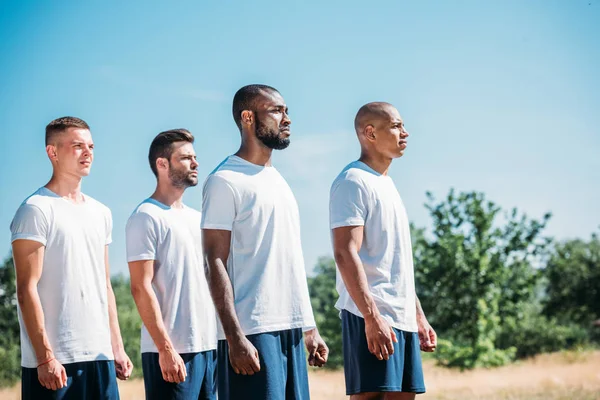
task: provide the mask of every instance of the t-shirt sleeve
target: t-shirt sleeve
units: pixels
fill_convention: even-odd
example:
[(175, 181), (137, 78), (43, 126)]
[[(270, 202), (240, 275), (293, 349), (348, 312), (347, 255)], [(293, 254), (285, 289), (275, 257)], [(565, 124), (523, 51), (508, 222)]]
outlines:
[(22, 204), (17, 211), (10, 226), (11, 232), (11, 242), (22, 239), (35, 241), (41, 243), (45, 246), (47, 242), (48, 228), (49, 228), (47, 219), (42, 210), (38, 206), (31, 204)]
[(332, 185), (330, 196), (330, 229), (347, 226), (363, 226), (368, 213), (367, 206), (367, 198), (364, 188), (358, 182), (346, 179), (342, 179)]
[(126, 247), (127, 261), (130, 262), (145, 260), (156, 260), (158, 237), (157, 227), (151, 216), (142, 212), (136, 212), (129, 219), (126, 226)]
[(201, 229), (214, 229), (231, 231), (232, 229), (236, 214), (235, 193), (230, 184), (219, 176), (211, 175), (207, 180), (203, 188), (202, 213)]
[(112, 235), (113, 223), (111, 210), (107, 208), (105, 214), (106, 234), (106, 239), (105, 244), (108, 245), (113, 242), (112, 241)]

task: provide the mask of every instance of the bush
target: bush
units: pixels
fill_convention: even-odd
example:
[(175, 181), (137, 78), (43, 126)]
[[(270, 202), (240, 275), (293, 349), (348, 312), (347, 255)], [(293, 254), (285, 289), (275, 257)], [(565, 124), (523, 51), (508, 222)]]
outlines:
[(437, 348), (434, 357), (439, 365), (451, 368), (457, 368), (461, 370), (472, 369), (478, 367), (482, 367), (486, 368), (502, 366), (513, 361), (515, 357), (516, 349), (513, 347), (505, 349), (496, 349), (490, 340), (484, 340), (476, 346), (465, 345), (458, 342), (454, 343), (451, 340), (439, 339)]
[(308, 279), (308, 284), (313, 311), (317, 325), (320, 334), (325, 341), (330, 351), (328, 361), (325, 367), (331, 369), (335, 369), (343, 366), (342, 335), (341, 328), (341, 321), (339, 317), (339, 312), (334, 306), (338, 298), (338, 294), (335, 287), (336, 279), (336, 267), (333, 259), (325, 257), (321, 257), (315, 267), (315, 276)]
[(589, 342), (589, 332), (584, 328), (576, 324), (562, 325), (555, 320), (539, 315), (525, 315), (523, 319), (506, 325), (499, 335), (497, 342), (498, 347), (503, 348), (511, 346), (517, 349), (516, 354), (517, 358), (524, 358), (533, 356), (537, 354), (572, 349), (587, 345)]

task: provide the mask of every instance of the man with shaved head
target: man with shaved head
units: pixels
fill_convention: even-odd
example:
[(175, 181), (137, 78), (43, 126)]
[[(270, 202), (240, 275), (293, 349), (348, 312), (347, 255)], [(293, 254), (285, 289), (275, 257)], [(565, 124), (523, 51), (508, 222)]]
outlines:
[(360, 159), (346, 166), (332, 184), (330, 195), (330, 225), (337, 269), (337, 289), (340, 295), (335, 307), (341, 310), (346, 391), (352, 400), (379, 399), (414, 399), (415, 394), (425, 392), (419, 349), (430, 352), (435, 350), (437, 339), (422, 310), (415, 291), (412, 252), (408, 217), (401, 198), (388, 172), (392, 160), (404, 155), (409, 135), (397, 110), (390, 103), (374, 102), (362, 106), (355, 117), (355, 128), (361, 147)]
[(328, 349), (317, 331), (310, 302), (301, 245), (298, 207), (290, 187), (271, 163), (272, 151), (285, 149), (290, 143), (290, 121), (284, 99), (276, 89), (265, 85), (248, 85), (238, 90), (233, 101), (233, 116), (241, 134), (241, 146), (235, 155), (228, 156), (207, 178), (203, 192), (203, 249), (211, 294), (220, 319), (218, 351), (218, 392), (220, 400), (309, 400), (308, 378), (303, 342), (308, 352), (308, 363), (313, 366), (322, 366), (327, 360)]

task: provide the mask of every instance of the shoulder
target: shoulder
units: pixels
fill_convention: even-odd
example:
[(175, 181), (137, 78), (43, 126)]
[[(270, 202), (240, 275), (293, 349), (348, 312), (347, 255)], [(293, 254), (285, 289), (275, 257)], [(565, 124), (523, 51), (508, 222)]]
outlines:
[(153, 221), (158, 221), (162, 219), (164, 212), (164, 205), (163, 207), (151, 199), (149, 198), (143, 201), (137, 206), (129, 217), (129, 221), (135, 220), (138, 221), (144, 220)]
[(51, 210), (53, 205), (57, 198), (56, 196), (52, 196), (50, 192), (46, 189), (42, 187), (29, 196), (22, 202), (17, 211), (17, 214), (22, 213), (41, 214), (47, 217), (51, 214)]
[(348, 189), (364, 190), (368, 186), (367, 177), (368, 172), (365, 171), (357, 166), (355, 161), (346, 166), (335, 179), (332, 185), (331, 190), (333, 191), (338, 188), (342, 187)]

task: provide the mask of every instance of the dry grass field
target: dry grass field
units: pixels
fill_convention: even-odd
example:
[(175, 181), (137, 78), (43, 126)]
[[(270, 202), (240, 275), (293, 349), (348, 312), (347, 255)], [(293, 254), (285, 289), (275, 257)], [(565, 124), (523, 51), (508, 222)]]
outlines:
[[(472, 400), (476, 399), (487, 400), (600, 400), (600, 351), (593, 352), (570, 352), (542, 355), (530, 360), (500, 368), (488, 370), (481, 369), (462, 373), (437, 367), (430, 361), (425, 362), (425, 374), (428, 393), (417, 397), (420, 400)], [(311, 395), (313, 400), (331, 400), (346, 399), (342, 372), (317, 371), (310, 374)], [(143, 383), (139, 380), (121, 383), (120, 388), (121, 400), (144, 400)], [(14, 388), (0, 391), (0, 399), (19, 399), (19, 386)]]

